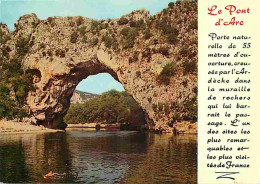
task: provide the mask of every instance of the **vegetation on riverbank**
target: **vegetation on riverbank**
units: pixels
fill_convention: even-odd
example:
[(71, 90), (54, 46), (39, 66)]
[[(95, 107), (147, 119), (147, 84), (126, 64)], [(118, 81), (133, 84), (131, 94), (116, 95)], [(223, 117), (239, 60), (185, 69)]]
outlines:
[[(0, 53), (0, 119), (7, 118), (7, 119), (22, 118), (28, 116), (28, 114), (24, 107), (27, 95), (29, 91), (34, 89), (32, 84), (33, 76), (31, 72), (27, 71), (27, 72), (23, 71), (22, 66), (22, 60), (24, 56), (28, 51), (33, 42), (28, 39), (24, 37), (17, 38), (15, 45), (15, 55), (11, 57), (9, 55), (10, 50), (9, 46), (2, 46)], [(7, 42), (8, 40), (6, 34), (0, 31), (0, 43)]]
[(65, 117), (65, 122), (69, 124), (83, 123), (87, 123), (98, 122), (107, 124), (122, 123), (130, 124), (139, 125), (145, 122), (145, 118), (144, 113), (140, 106), (136, 103), (134, 99), (125, 92), (120, 92), (115, 90), (111, 90), (104, 93), (99, 97), (92, 99), (88, 101), (83, 104), (75, 104), (71, 106), (67, 113)]

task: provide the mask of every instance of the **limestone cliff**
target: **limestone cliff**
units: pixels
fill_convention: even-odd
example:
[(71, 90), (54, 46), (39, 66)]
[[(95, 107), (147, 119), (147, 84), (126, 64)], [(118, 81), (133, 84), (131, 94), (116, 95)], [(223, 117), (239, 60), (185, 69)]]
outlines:
[[(197, 106), (197, 23), (197, 3), (174, 3), (154, 16), (144, 9), (134, 11), (117, 19), (112, 19), (97, 21), (83, 17), (50, 17), (46, 20), (39, 20), (35, 14), (24, 15), (16, 22), (14, 31), (10, 33), (5, 25), (1, 24), (1, 33), (9, 37), (0, 47), (6, 53), (1, 52), (2, 58), (13, 58), (22, 47), (27, 47), (22, 61), (23, 71), (32, 73), (34, 77), (33, 84), (35, 90), (29, 92), (27, 99), (27, 105), (32, 116), (46, 126), (54, 128), (61, 122), (70, 105), (70, 99), (78, 83), (90, 75), (106, 72), (110, 74), (123, 85), (125, 89), (141, 106), (145, 111), (149, 120), (149, 128), (156, 129), (162, 132), (172, 132), (172, 124), (173, 120), (189, 119), (192, 113), (189, 109)], [(17, 42), (22, 40), (24, 45), (17, 46)]]
[(73, 93), (72, 98), (71, 96), (70, 102), (71, 104), (75, 104), (79, 103), (80, 104), (84, 103), (89, 100), (93, 98), (99, 97), (100, 95), (95, 94), (81, 91), (77, 90), (76, 89)]

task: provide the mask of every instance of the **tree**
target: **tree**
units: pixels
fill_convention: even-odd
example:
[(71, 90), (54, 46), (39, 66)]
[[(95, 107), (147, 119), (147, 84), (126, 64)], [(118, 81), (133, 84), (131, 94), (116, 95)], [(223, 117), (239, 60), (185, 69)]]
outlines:
[[(66, 123), (79, 123), (100, 122), (104, 122), (109, 124), (118, 123), (129, 123), (133, 122), (136, 124), (145, 122), (144, 113), (139, 105), (135, 102), (133, 98), (129, 96), (126, 92), (120, 92), (115, 90), (111, 90), (103, 93), (100, 97), (92, 99), (88, 101), (83, 104), (72, 105), (69, 110), (65, 118)], [(141, 118), (137, 119), (139, 115)]]

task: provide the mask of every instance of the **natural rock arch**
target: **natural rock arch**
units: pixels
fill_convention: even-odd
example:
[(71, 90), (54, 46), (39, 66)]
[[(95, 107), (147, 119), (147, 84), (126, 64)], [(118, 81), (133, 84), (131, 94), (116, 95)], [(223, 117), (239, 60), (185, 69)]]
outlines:
[[(197, 19), (196, 3), (191, 3), (191, 9), (187, 10), (180, 4), (176, 4), (172, 7), (163, 10), (169, 13), (160, 12), (152, 17), (147, 10), (137, 10), (118, 19), (99, 21), (81, 17), (53, 17), (46, 20), (39, 20), (35, 14), (25, 15), (16, 22), (14, 32), (10, 33), (5, 25), (0, 26), (11, 38), (6, 44), (10, 49), (9, 57), (15, 56), (16, 50), (15, 42), (21, 37), (26, 38), (29, 49), (23, 59), (23, 67), (24, 71), (33, 73), (35, 91), (28, 92), (27, 103), (32, 115), (46, 126), (54, 128), (61, 122), (69, 107), (70, 98), (78, 83), (87, 76), (105, 72), (110, 74), (123, 85), (126, 90), (140, 105), (145, 111), (150, 122), (149, 127), (168, 132), (173, 130), (169, 125), (175, 116), (181, 116), (186, 113), (181, 104), (196, 98), (197, 77), (196, 72), (185, 71), (184, 62), (197, 62), (197, 28), (192, 25)], [(158, 77), (165, 66), (170, 63), (175, 63), (176, 71), (171, 76), (167, 85), (158, 82)], [(160, 26), (166, 16), (167, 22), (175, 32), (165, 33)], [(180, 50), (186, 45), (186, 50)], [(145, 32), (150, 30), (149, 35)]]

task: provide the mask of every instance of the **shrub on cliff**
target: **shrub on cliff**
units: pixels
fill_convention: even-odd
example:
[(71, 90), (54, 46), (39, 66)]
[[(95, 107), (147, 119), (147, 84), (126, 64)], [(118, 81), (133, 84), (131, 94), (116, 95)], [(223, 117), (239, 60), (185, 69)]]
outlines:
[(134, 28), (127, 27), (121, 30), (121, 34), (123, 35), (123, 48), (131, 48), (133, 47), (135, 42), (135, 39), (138, 35), (138, 31)]
[(130, 21), (129, 25), (131, 26), (129, 27), (133, 27), (139, 30), (144, 30), (146, 27), (146, 25), (143, 19), (137, 21), (136, 20)]
[(196, 121), (197, 119), (197, 99), (195, 96), (194, 98), (187, 100), (185, 100), (183, 104), (184, 108), (185, 115), (183, 116), (183, 120), (192, 120)]
[(164, 16), (161, 20), (157, 20), (155, 24), (155, 28), (159, 30), (161, 30), (162, 34), (166, 36), (167, 40), (168, 43), (171, 44), (176, 44), (178, 40), (178, 38), (179, 30), (175, 28), (174, 28), (169, 24), (170, 20), (169, 20), (165, 17)]
[(99, 38), (93, 38), (91, 41), (91, 45), (93, 46), (97, 45), (99, 40), (97, 39)]
[(76, 22), (77, 26), (81, 26), (79, 25), (83, 24), (84, 21), (83, 16), (82, 18), (81, 16), (77, 18)]
[(184, 75), (185, 75), (189, 73), (196, 74), (197, 72), (197, 63), (196, 63), (193, 61), (185, 61), (184, 63), (183, 61)]
[(51, 24), (53, 20), (53, 18), (52, 17), (48, 17), (47, 20), (49, 24)]
[(70, 42), (72, 43), (76, 43), (78, 38), (78, 33), (77, 32), (73, 32), (71, 35)]
[[(32, 74), (30, 73), (24, 73), (21, 67), (21, 59), (14, 58), (5, 63), (1, 63), (1, 70), (0, 93), (0, 119), (3, 118), (13, 119), (14, 118), (21, 118), (27, 116), (27, 114), (23, 109), (24, 104), (29, 91), (34, 89), (32, 83)], [(12, 91), (12, 95), (10, 95), (11, 93)]]
[(29, 48), (29, 43), (28, 45), (29, 41), (29, 38), (27, 39), (23, 37), (20, 37), (16, 42), (15, 46), (16, 48), (16, 54), (22, 56), (26, 54), (28, 52)]
[(102, 23), (99, 22), (94, 20), (95, 21), (92, 21), (91, 27), (90, 31), (92, 32), (90, 33), (96, 34), (100, 32), (101, 29), (102, 31)]
[(81, 26), (83, 27), (78, 28), (78, 30), (81, 36), (84, 36), (86, 33), (86, 26)]
[[(33, 36), (30, 38), (22, 37), (18, 37), (15, 44), (15, 49), (16, 53), (12, 58), (6, 57), (1, 57), (2, 61), (0, 64), (1, 75), (0, 86), (0, 114), (0, 118), (4, 118), (3, 117), (11, 119), (16, 118), (20, 118), (24, 117), (28, 115), (23, 108), (29, 91), (34, 90), (33, 83), (33, 77), (31, 73), (23, 71), (21, 62), (22, 62), (23, 57), (27, 54), (33, 43), (34, 38)], [(7, 46), (3, 46), (2, 54), (6, 55), (10, 48)]]
[(128, 23), (129, 22), (127, 18), (120, 18), (118, 21), (119, 26), (120, 25), (124, 25)]
[(15, 105), (13, 101), (11, 100), (10, 95), (10, 91), (8, 87), (2, 84), (0, 84), (0, 119), (7, 117), (12, 116), (13, 112), (12, 109), (14, 109)]
[(106, 47), (109, 48), (111, 48), (113, 44), (115, 41), (113, 37), (107, 34), (106, 35), (102, 37), (102, 41), (104, 42)]
[(11, 38), (9, 36), (4, 34), (0, 28), (0, 44), (4, 44)]
[(152, 36), (150, 30), (148, 29), (147, 28), (144, 32), (144, 37), (146, 40), (150, 38)]
[(174, 4), (174, 2), (170, 2), (168, 5), (169, 8), (173, 8)]
[(164, 84), (169, 85), (170, 81), (170, 78), (175, 75), (176, 71), (177, 71), (177, 67), (176, 63), (172, 62), (167, 64), (166, 64), (161, 72), (158, 77), (159, 82)]

